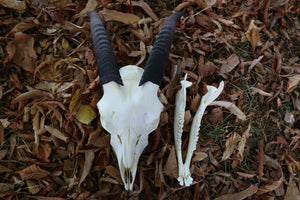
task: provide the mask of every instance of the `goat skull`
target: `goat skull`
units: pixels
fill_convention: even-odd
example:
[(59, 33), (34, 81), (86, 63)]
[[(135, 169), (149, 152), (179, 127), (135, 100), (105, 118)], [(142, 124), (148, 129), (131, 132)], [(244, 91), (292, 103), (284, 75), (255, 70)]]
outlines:
[(100, 101), (97, 104), (100, 115), (101, 124), (111, 135), (111, 145), (112, 145), (117, 157), (122, 179), (126, 190), (132, 190), (137, 168), (139, 158), (145, 148), (148, 144), (148, 135), (157, 128), (163, 106), (159, 100), (157, 94), (160, 83), (161, 84), (165, 68), (168, 61), (168, 56), (173, 38), (176, 24), (182, 13), (177, 13), (173, 14), (166, 19), (154, 44), (145, 68), (145, 70), (137, 66), (131, 65), (125, 66), (118, 70), (113, 51), (103, 24), (99, 15), (94, 12), (88, 12), (91, 22), (91, 30), (96, 56), (100, 79), (103, 86), (104, 94)]

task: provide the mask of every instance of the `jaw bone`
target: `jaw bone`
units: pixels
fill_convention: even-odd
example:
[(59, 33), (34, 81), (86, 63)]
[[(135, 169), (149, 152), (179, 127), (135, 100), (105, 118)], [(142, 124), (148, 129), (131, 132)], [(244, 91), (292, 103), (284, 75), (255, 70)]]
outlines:
[(108, 37), (103, 23), (99, 15), (95, 12), (88, 12), (91, 22), (91, 30), (101, 84), (103, 85), (104, 94), (97, 105), (100, 115), (101, 124), (111, 135), (111, 145), (112, 145), (117, 157), (122, 179), (126, 190), (132, 190), (137, 168), (139, 157), (148, 144), (148, 135), (157, 128), (163, 106), (159, 100), (157, 94), (158, 88), (162, 81), (164, 72), (168, 61), (168, 57), (174, 35), (176, 23), (183, 13), (175, 13), (171, 15), (166, 19), (154, 44), (145, 68), (145, 70), (137, 66), (129, 65), (118, 70), (116, 60)]
[(176, 107), (174, 119), (174, 129), (175, 149), (177, 154), (178, 164), (178, 176), (177, 180), (181, 186), (191, 186), (193, 179), (190, 172), (189, 168), (194, 150), (196, 149), (201, 122), (205, 110), (207, 106), (211, 103), (220, 95), (223, 90), (225, 82), (221, 81), (218, 88), (208, 85), (207, 88), (208, 92), (202, 97), (200, 105), (194, 117), (191, 128), (190, 132), (188, 148), (186, 158), (184, 163), (182, 157), (181, 143), (181, 139), (183, 130), (184, 120), (184, 116), (186, 101), (186, 88), (192, 85), (192, 83), (186, 80), (187, 76), (183, 79), (185, 80), (181, 81), (182, 87), (178, 92), (176, 96)]

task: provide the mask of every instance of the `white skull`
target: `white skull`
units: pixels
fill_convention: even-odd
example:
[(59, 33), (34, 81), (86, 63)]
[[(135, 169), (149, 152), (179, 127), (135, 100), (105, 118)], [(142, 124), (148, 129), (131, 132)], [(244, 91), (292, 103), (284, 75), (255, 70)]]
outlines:
[(159, 100), (157, 94), (159, 86), (151, 82), (147, 82), (139, 87), (139, 83), (144, 70), (139, 67), (131, 65), (120, 68), (120, 74), (123, 81), (123, 86), (112, 81), (103, 85), (104, 92), (103, 96), (97, 105), (100, 113), (102, 126), (111, 134), (111, 143), (117, 156), (117, 157), (122, 179), (125, 185), (125, 190), (132, 190), (137, 168), (139, 158), (145, 148), (148, 144), (148, 135), (157, 128), (163, 106)]
[(162, 81), (165, 67), (166, 67), (177, 21), (180, 17), (182, 13), (174, 13), (166, 19), (154, 44), (145, 68), (145, 70), (137, 66), (129, 65), (118, 70), (116, 60), (111, 45), (100, 16), (94, 12), (88, 12), (91, 22), (91, 29), (100, 79), (105, 93), (97, 105), (100, 113), (100, 118), (102, 126), (111, 134), (111, 145), (112, 145), (117, 157), (122, 179), (126, 190), (132, 190), (137, 168), (139, 158), (145, 148), (148, 144), (148, 135), (157, 128), (163, 106), (159, 100), (157, 94), (159, 86)]

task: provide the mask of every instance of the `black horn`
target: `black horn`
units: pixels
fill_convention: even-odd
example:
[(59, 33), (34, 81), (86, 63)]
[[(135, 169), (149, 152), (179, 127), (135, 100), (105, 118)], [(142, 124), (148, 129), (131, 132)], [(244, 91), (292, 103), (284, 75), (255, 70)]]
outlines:
[(104, 84), (109, 82), (114, 81), (119, 84), (123, 85), (117, 65), (114, 53), (109, 39), (103, 23), (98, 13), (91, 11), (87, 12), (87, 13), (90, 19), (90, 24), (92, 37), (96, 56), (96, 58), (101, 84)]
[(182, 12), (178, 12), (171, 15), (166, 19), (162, 27), (154, 44), (151, 52), (148, 59), (144, 72), (140, 81), (139, 85), (141, 85), (147, 82), (148, 81), (150, 81), (155, 84), (160, 85), (162, 81), (166, 65), (167, 66), (169, 53), (173, 39), (174, 35), (175, 29), (176, 24), (182, 14)]

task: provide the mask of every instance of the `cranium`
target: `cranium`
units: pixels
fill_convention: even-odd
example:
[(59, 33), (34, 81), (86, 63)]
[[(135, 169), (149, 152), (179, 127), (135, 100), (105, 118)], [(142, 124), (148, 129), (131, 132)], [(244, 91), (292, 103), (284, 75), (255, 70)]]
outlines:
[(100, 115), (101, 124), (111, 135), (111, 144), (116, 154), (122, 179), (126, 190), (132, 190), (137, 168), (139, 157), (148, 144), (148, 135), (157, 128), (163, 106), (159, 100), (157, 94), (159, 86), (162, 82), (164, 71), (168, 61), (168, 57), (174, 34), (176, 24), (182, 13), (174, 13), (166, 19), (154, 44), (145, 68), (145, 70), (137, 66), (132, 65), (128, 65), (118, 70), (117, 64), (115, 58), (110, 42), (100, 17), (96, 12), (88, 12), (91, 22), (91, 30), (101, 84), (103, 85), (104, 94), (97, 105)]

